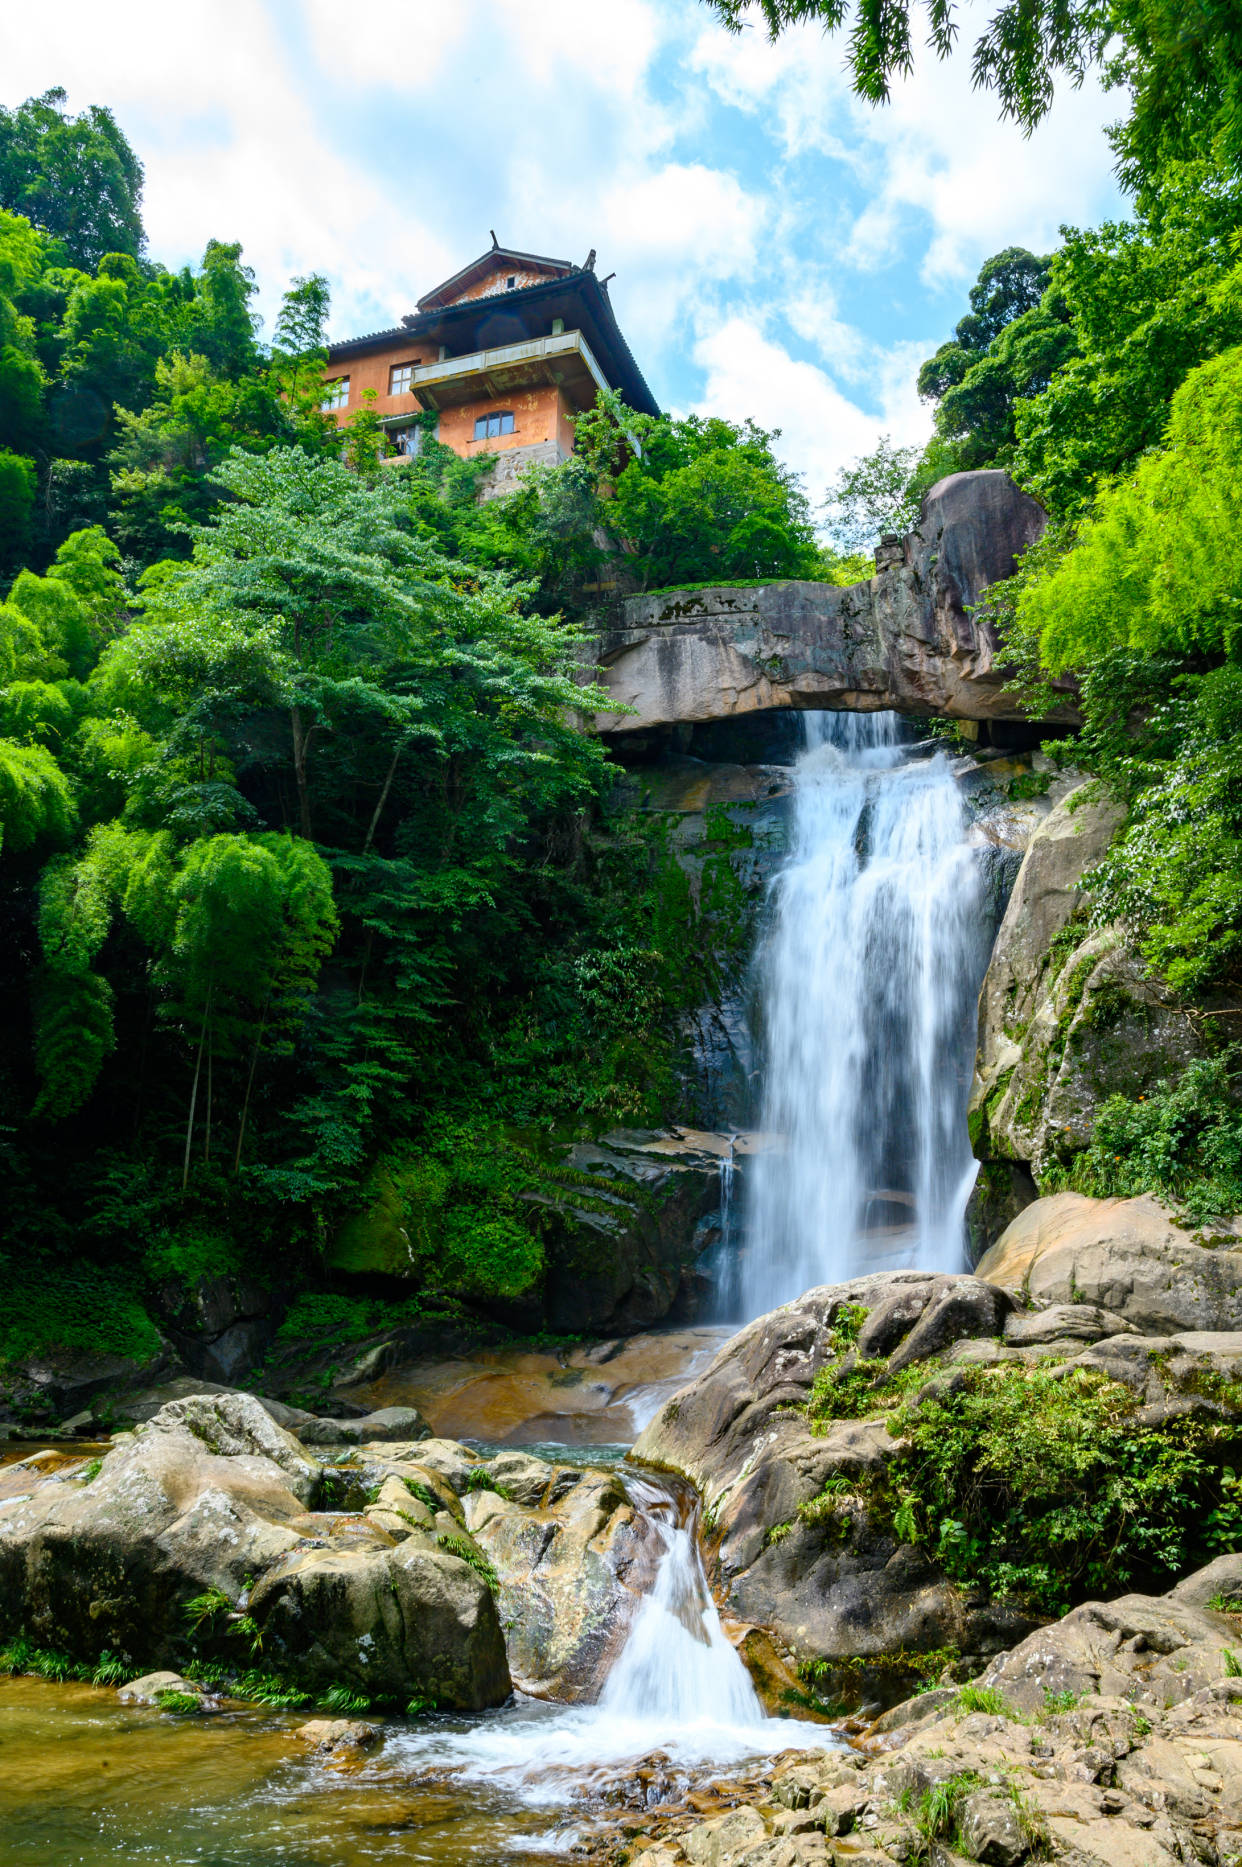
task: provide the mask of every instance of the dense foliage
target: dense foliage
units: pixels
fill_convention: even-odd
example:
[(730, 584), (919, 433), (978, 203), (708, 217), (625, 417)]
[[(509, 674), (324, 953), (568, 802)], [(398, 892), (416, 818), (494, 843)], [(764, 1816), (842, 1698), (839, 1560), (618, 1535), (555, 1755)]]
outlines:
[[(548, 1139), (670, 1116), (681, 1093), (681, 1020), (709, 983), (713, 954), (691, 928), (729, 905), (693, 897), (655, 819), (620, 815), (608, 802), (617, 778), (590, 721), (572, 621), (620, 590), (682, 579), (841, 574), (837, 558), (816, 546), (801, 488), (754, 425), (637, 415), (612, 400), (584, 420), (581, 452), (562, 467), (532, 473), (509, 499), (479, 500), (488, 461), (462, 461), (428, 435), (418, 459), (394, 466), (374, 410), (364, 406), (341, 442), (318, 406), (329, 296), (318, 275), (292, 281), (268, 346), (253, 314), (255, 282), (237, 247), (213, 242), (198, 270), (172, 274), (144, 257), (140, 169), (106, 110), (69, 118), (54, 92), (0, 117), (0, 715), (0, 1199), (0, 1364), (48, 1343), (144, 1357), (197, 1280), (230, 1274), (296, 1294), (330, 1245), (367, 1263), (367, 1227), (382, 1223), (405, 1242), (410, 1303), (517, 1302), (538, 1293), (556, 1220), (543, 1196)], [(61, 187), (65, 164), (82, 166), (83, 191)]]
[(1156, 1424), (1143, 1416), (1143, 1397), (1099, 1370), (1049, 1365), (960, 1363), (949, 1371), (917, 1361), (891, 1376), (884, 1361), (858, 1360), (852, 1345), (867, 1311), (848, 1305), (837, 1315), (831, 1358), (817, 1376), (807, 1410), (814, 1430), (825, 1432), (836, 1419), (879, 1416), (901, 1447), (878, 1474), (831, 1480), (824, 1492), (801, 1507), (800, 1517), (838, 1536), (850, 1535), (848, 1512), (858, 1501), (960, 1582), (1024, 1601), (1044, 1613), (1062, 1613), (1075, 1601), (1150, 1585), (1234, 1546), (1242, 1524), (1242, 1499), (1235, 1473), (1242, 1447), (1237, 1418), (1242, 1392), (1208, 1376), (1211, 1406), (1188, 1409)]
[[(1001, 0), (974, 41), (971, 57), (975, 84), (996, 91), (1001, 113), (1030, 130), (1048, 113), (1058, 82), (1077, 88), (1092, 67), (1101, 67), (1108, 85), (1126, 92), (1130, 113), (1111, 133), (1123, 177), (1135, 188), (1151, 185), (1173, 160), (1210, 159), (1235, 168), (1242, 163), (1242, 21), (1232, 0), (1200, 0), (1190, 9), (1174, 0)], [(832, 32), (849, 23), (849, 65), (857, 93), (874, 103), (887, 101), (893, 79), (910, 73), (915, 63), (915, 23), (910, 0), (883, 6), (839, 0), (757, 0), (757, 11), (772, 38), (793, 25), (812, 22)], [(960, 21), (953, 0), (928, 0), (928, 47), (939, 58), (949, 57), (958, 42)], [(751, 0), (706, 0), (727, 26), (738, 31), (751, 24)]]

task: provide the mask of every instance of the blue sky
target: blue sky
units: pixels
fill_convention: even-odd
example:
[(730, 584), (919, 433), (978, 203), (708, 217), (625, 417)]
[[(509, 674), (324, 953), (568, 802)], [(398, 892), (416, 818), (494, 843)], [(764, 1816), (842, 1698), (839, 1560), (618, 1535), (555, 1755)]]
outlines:
[[(808, 27), (771, 46), (757, 27), (733, 37), (695, 0), (181, 0), (60, 0), (54, 8), (6, 7), (0, 29), (4, 103), (62, 83), (73, 106), (110, 104), (147, 167), (146, 215), (153, 256), (173, 266), (198, 258), (207, 238), (241, 239), (270, 316), (290, 275), (321, 270), (332, 280), (336, 336), (392, 325), (429, 288), (486, 247), (493, 226), (503, 243), (580, 261), (595, 246), (623, 327), (656, 395), (665, 406), (745, 417), (783, 430), (783, 448), (818, 501), (830, 477), (887, 431), (901, 441), (922, 439), (929, 420), (912, 387), (919, 361), (952, 330), (981, 259), (1009, 243), (1047, 250), (1060, 223), (1089, 224), (1122, 211), (1102, 128), (1119, 110), (1092, 85), (1063, 96), (1033, 139), (997, 122), (992, 98), (970, 91), (967, 59), (923, 64), (882, 111), (853, 99), (842, 67), (843, 43)], [(965, 43), (980, 9), (961, 8)]]

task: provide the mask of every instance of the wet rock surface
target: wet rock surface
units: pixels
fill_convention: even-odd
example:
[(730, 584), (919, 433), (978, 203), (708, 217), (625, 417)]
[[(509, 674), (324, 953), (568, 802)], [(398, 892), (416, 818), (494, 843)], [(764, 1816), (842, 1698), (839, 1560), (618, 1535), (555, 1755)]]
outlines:
[[(1236, 1432), (1242, 1376), (1242, 1334), (1233, 1329), (1177, 1328), (1183, 1308), (1193, 1311), (1195, 1282), (1187, 1267), (1162, 1311), (1137, 1300), (1119, 1279), (1064, 1277), (1039, 1286), (1039, 1307), (1029, 1307), (1036, 1279), (1021, 1270), (1003, 1280), (902, 1271), (820, 1288), (743, 1329), (700, 1376), (667, 1402), (635, 1444), (634, 1459), (689, 1479), (703, 1498), (713, 1581), (728, 1612), (767, 1628), (787, 1656), (813, 1668), (824, 1689), (879, 1703), (913, 1677), (918, 1655), (944, 1651), (956, 1655), (955, 1678), (1022, 1637), (1040, 1618), (1021, 1598), (951, 1579), (924, 1544), (898, 1532), (895, 1514), (902, 1484), (889, 1476), (907, 1447), (894, 1411), (901, 1399), (952, 1391), (965, 1370), (1054, 1371), (1058, 1380), (1114, 1383), (1136, 1431), (1158, 1433), (1176, 1422), (1202, 1418), (1208, 1437)], [(844, 1398), (834, 1414), (836, 1383)]]
[(488, 1489), (473, 1490), (465, 1499), (466, 1524), (498, 1573), (498, 1608), (507, 1628), (509, 1661), (515, 1684), (533, 1697), (576, 1703), (596, 1700), (654, 1575), (660, 1552), (616, 1476), (545, 1465), (525, 1482), (503, 1472), (503, 1455), (493, 1462), (494, 1482), (510, 1493)]
[(966, 1595), (916, 1549), (861, 1512), (848, 1540), (798, 1515), (829, 1483), (877, 1471), (900, 1450), (883, 1418), (839, 1420), (817, 1433), (804, 1411), (816, 1376), (835, 1354), (833, 1328), (843, 1314), (863, 1308), (868, 1312), (856, 1345), (859, 1356), (887, 1358), (891, 1369), (940, 1354), (960, 1340), (999, 1337), (1014, 1303), (1005, 1293), (976, 1279), (910, 1271), (880, 1274), (820, 1288), (745, 1328), (724, 1347), (708, 1369), (664, 1406), (635, 1444), (634, 1458), (690, 1480), (703, 1498), (716, 1584), (729, 1613), (767, 1628), (800, 1659), (865, 1665), (901, 1653), (949, 1647), (984, 1654), (1008, 1643), (1030, 1624), (1022, 1610)]

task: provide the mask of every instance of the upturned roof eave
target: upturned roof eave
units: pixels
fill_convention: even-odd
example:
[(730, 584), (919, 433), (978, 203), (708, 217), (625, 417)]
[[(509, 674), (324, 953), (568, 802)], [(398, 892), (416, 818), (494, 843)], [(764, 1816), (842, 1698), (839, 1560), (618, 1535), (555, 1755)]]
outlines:
[(455, 328), (495, 311), (500, 306), (520, 312), (561, 293), (580, 297), (582, 308), (596, 328), (584, 334), (608, 376), (631, 406), (644, 413), (659, 414), (658, 406), (621, 331), (607, 293), (593, 271), (575, 267), (566, 276), (530, 286), (468, 300), (450, 306), (409, 314), (399, 325), (328, 346), (328, 366), (384, 349), (400, 341), (423, 337), (443, 342), (455, 335)]

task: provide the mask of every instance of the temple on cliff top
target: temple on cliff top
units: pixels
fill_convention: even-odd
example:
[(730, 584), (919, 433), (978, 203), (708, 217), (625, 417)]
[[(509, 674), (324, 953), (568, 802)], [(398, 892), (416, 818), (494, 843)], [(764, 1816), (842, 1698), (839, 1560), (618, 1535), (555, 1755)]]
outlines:
[(511, 487), (521, 469), (532, 462), (556, 464), (572, 453), (575, 415), (594, 404), (599, 389), (614, 388), (629, 406), (654, 415), (658, 408), (620, 330), (603, 280), (596, 277), (594, 250), (582, 265), (501, 247), (494, 236), (492, 247), (419, 300), (417, 309), (396, 327), (332, 345), (328, 353), (323, 406), (343, 426), (374, 390), (374, 407), (400, 456), (416, 455), (424, 429), (421, 414), (434, 411), (436, 438), (464, 458), (483, 453), (498, 456), (488, 493)]

